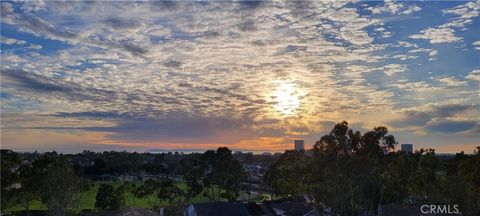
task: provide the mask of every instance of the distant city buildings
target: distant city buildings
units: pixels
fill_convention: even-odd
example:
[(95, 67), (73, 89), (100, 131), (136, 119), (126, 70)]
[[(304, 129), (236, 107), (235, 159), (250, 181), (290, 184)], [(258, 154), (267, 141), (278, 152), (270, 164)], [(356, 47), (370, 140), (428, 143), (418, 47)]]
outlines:
[(409, 153), (413, 153), (413, 144), (401, 144), (401, 151), (403, 151)]
[(304, 150), (304, 140), (294, 140), (294, 148), (296, 151), (300, 151)]

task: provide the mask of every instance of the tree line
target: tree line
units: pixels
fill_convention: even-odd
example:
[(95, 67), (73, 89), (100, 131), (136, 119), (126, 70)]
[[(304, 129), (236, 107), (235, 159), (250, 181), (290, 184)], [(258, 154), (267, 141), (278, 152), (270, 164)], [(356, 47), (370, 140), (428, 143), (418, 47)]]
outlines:
[[(152, 178), (141, 182), (135, 181), (122, 183), (116, 187), (108, 183), (100, 184), (95, 198), (95, 208), (102, 211), (107, 210), (114, 210), (124, 207), (128, 198), (127, 194), (132, 194), (134, 198), (145, 199), (154, 210), (158, 210), (165, 203), (172, 206), (183, 206), (201, 193), (213, 200), (233, 200), (238, 197), (242, 182), (247, 178), (239, 161), (234, 158), (230, 150), (225, 147), (221, 147), (216, 150), (209, 150), (202, 154), (197, 153), (186, 156), (175, 156), (177, 163), (176, 167), (182, 167), (184, 181), (187, 186), (187, 191), (181, 190), (171, 177), (173, 170), (168, 168), (164, 161), (143, 162), (141, 166), (153, 169), (152, 173), (163, 174), (160, 178)], [(29, 163), (25, 163), (20, 154), (7, 150), (1, 150), (1, 173), (1, 206), (3, 211), (15, 205), (21, 205), (29, 215), (31, 202), (37, 200), (44, 204), (48, 210), (49, 215), (59, 216), (68, 215), (76, 215), (79, 211), (78, 204), (84, 193), (93, 187), (92, 177), (110, 172), (115, 165), (108, 164), (101, 158), (95, 157), (92, 165), (86, 167), (83, 172), (78, 172), (79, 168), (72, 164), (72, 156), (50, 152), (36, 155), (36, 158)], [(104, 155), (117, 155), (126, 156), (125, 153), (118, 154), (111, 152)], [(82, 156), (96, 154), (96, 153), (85, 151)], [(161, 158), (166, 155), (160, 155), (160, 157), (154, 156), (154, 158)], [(132, 156), (138, 159), (139, 155)]]
[(104, 210), (115, 210), (125, 205), (125, 193), (131, 193), (138, 198), (146, 198), (155, 211), (161, 207), (162, 202), (166, 202), (170, 204), (175, 200), (180, 207), (184, 203), (191, 201), (197, 196), (202, 194), (208, 197), (212, 200), (235, 200), (239, 195), (242, 182), (247, 178), (239, 161), (234, 159), (229, 149), (225, 147), (220, 147), (216, 151), (209, 150), (202, 154), (194, 153), (179, 162), (185, 167), (188, 167), (188, 171), (184, 174), (183, 179), (187, 186), (187, 191), (183, 192), (174, 182), (166, 176), (160, 179), (149, 179), (139, 184), (135, 182), (125, 182), (116, 188), (109, 184), (101, 184), (97, 194), (95, 207)]
[(480, 146), (474, 155), (466, 155), (462, 152), (448, 160), (442, 160), (433, 149), (421, 150), (414, 153), (408, 153), (394, 150), (397, 143), (393, 135), (389, 134), (386, 127), (376, 127), (371, 131), (364, 133), (350, 129), (347, 122), (342, 122), (335, 125), (329, 134), (323, 136), (314, 144), (313, 148), (309, 153), (305, 152), (287, 151), (270, 167), (264, 177), (264, 183), (279, 195), (287, 196), (308, 194), (313, 196), (315, 204), (321, 209), (328, 208), (341, 215), (381, 214), (381, 205), (392, 203), (405, 206), (411, 206), (423, 204), (459, 204), (462, 213), (469, 215), (478, 214), (480, 207)]
[(31, 203), (35, 200), (39, 200), (47, 207), (49, 215), (57, 215), (59, 216), (75, 214), (83, 191), (87, 190), (89, 186), (88, 182), (84, 179), (77, 176), (65, 157), (54, 152), (50, 153), (45, 153), (35, 160), (30, 164), (23, 164), (18, 153), (2, 150), (1, 171), (2, 180), (1, 183), (1, 204), (2, 210), (18, 203), (25, 208), (28, 216)]

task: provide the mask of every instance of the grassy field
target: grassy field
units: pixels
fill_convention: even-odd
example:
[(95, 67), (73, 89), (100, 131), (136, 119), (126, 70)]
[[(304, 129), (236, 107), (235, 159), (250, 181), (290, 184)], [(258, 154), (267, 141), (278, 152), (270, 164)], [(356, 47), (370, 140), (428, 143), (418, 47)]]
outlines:
[[(79, 204), (79, 210), (91, 209), (95, 209), (95, 204), (96, 196), (99, 186), (103, 183), (111, 184), (115, 187), (121, 186), (122, 182), (95, 182), (89, 189), (89, 190), (81, 194)], [(141, 199), (137, 198), (131, 193), (127, 192), (125, 195), (126, 206), (131, 206), (141, 208), (152, 208), (151, 197)], [(212, 201), (209, 197), (205, 196), (205, 193), (202, 193), (197, 196), (186, 202), (189, 203), (198, 203)], [(46, 210), (46, 207), (39, 200), (33, 200), (30, 205), (30, 210)], [(14, 212), (24, 210), (26, 209), (20, 205), (17, 205), (7, 210), (7, 212)], [(187, 192), (187, 185), (183, 182), (177, 182), (176, 184), (182, 191)], [(249, 200), (257, 201), (261, 201), (263, 199), (263, 195), (259, 195), (255, 197), (250, 197)], [(219, 187), (214, 187), (213, 191), (214, 197), (218, 200)], [(168, 206), (169, 204), (165, 202), (161, 206)], [(210, 194), (210, 188), (206, 193)], [(240, 197), (245, 197), (242, 193)], [(141, 184), (139, 181), (137, 184)]]
[[(115, 187), (121, 186), (122, 182), (95, 182), (89, 189), (89, 190), (81, 194), (79, 204), (79, 210), (88, 209), (95, 209), (95, 198), (97, 194), (98, 189), (102, 183), (112, 184)], [(136, 198), (132, 193), (128, 192), (125, 195), (126, 206), (131, 206), (141, 208), (151, 208), (152, 206), (151, 201), (152, 197), (147, 197), (142, 199)], [(30, 205), (30, 210), (46, 210), (47, 208), (41, 202), (37, 200), (33, 200)], [(211, 201), (210, 197), (206, 197), (203, 193), (187, 202), (191, 203), (206, 202)], [(20, 211), (25, 209), (22, 205), (17, 205), (7, 210), (10, 212)], [(187, 185), (183, 182), (176, 182), (177, 185), (182, 191), (187, 192)], [(218, 191), (218, 188), (214, 188), (215, 195)], [(162, 205), (168, 205), (168, 203), (162, 203)]]

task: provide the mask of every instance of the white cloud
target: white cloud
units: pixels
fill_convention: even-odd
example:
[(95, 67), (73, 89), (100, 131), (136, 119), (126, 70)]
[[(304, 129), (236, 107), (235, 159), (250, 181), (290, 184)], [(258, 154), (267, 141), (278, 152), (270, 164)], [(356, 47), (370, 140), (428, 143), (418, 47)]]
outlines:
[(459, 30), (467, 30), (466, 25), (472, 23), (474, 17), (479, 16), (480, 12), (480, 1), (475, 2), (468, 2), (465, 4), (457, 6), (452, 8), (446, 9), (442, 11), (444, 14), (457, 15), (448, 22), (443, 24), (436, 27), (432, 27), (422, 30), (419, 34), (411, 35), (410, 38), (417, 39), (426, 39), (430, 40), (430, 43), (449, 43), (459, 41), (463, 39), (455, 35), (455, 30), (453, 29), (462, 28)]
[(391, 13), (392, 14), (403, 14), (405, 15), (420, 11), (422, 9), (421, 8), (415, 5), (409, 5), (398, 1), (392, 0), (385, 0), (383, 6), (370, 7), (366, 9), (370, 10), (373, 14)]
[(450, 43), (462, 40), (462, 38), (455, 36), (454, 32), (455, 32), (453, 29), (444, 27), (446, 28), (428, 28), (420, 31), (421, 34), (417, 34), (409, 36), (410, 38), (417, 39), (426, 39), (430, 41), (430, 43)]
[[(59, 50), (28, 44), (30, 49), (47, 49), (52, 52), (30, 52), (23, 54), (2, 51), (2, 92), (15, 93), (15, 97), (2, 111), (21, 113), (26, 110), (32, 113), (55, 114), (60, 112), (91, 116), (108, 114), (127, 119), (148, 119), (150, 126), (158, 126), (157, 121), (176, 119), (187, 122), (193, 119), (210, 119), (223, 130), (225, 126), (224, 117), (243, 120), (247, 129), (281, 131), (281, 136), (288, 136), (282, 129), (287, 124), (273, 107), (278, 100), (270, 98), (278, 82), (290, 82), (299, 96), (298, 124), (319, 117), (328, 121), (338, 121), (339, 115), (344, 119), (357, 119), (365, 112), (392, 110), (394, 106), (409, 106), (413, 97), (403, 96), (390, 87), (394, 80), (413, 80), (405, 88), (428, 92), (439, 89), (424, 81), (416, 81), (407, 71), (406, 60), (417, 61), (417, 56), (410, 53), (422, 52), (426, 56), (436, 56), (436, 50), (421, 48), (418, 44), (408, 42), (378, 43), (372, 37), (390, 37), (394, 31), (381, 21), (359, 13), (357, 5), (346, 2), (302, 1), (277, 4), (266, 1), (253, 6), (243, 2), (211, 2), (207, 4), (192, 2), (94, 2), (90, 3), (47, 1), (45, 7), (24, 6), (22, 13), (18, 13), (4, 4), (6, 13), (2, 13), (2, 22), (8, 22), (20, 31), (69, 44)], [(386, 1), (387, 12), (405, 14), (420, 10), (401, 2)], [(105, 123), (116, 125), (117, 121), (107, 119)], [(70, 120), (61, 118), (58, 126)], [(402, 47), (391, 53), (387, 49)], [(253, 137), (262, 133), (247, 134)], [(161, 132), (155, 131), (156, 139)]]
[(480, 82), (480, 70), (476, 69), (478, 70), (474, 70), (469, 73), (466, 77), (466, 78), (471, 80), (478, 81)]
[(22, 45), (26, 44), (26, 41), (22, 40), (18, 40), (18, 39), (3, 37), (3, 35), (0, 40), (1, 43), (8, 45)]
[(472, 23), (473, 19), (474, 18), (480, 15), (480, 1), (475, 1), (477, 2), (467, 2), (466, 4), (457, 6), (452, 8), (443, 10), (443, 13), (446, 14), (453, 15), (457, 15), (457, 17), (454, 17), (451, 21), (440, 26), (441, 27), (454, 27), (458, 28), (463, 27), (467, 24)]
[(415, 5), (411, 6), (413, 7), (410, 7), (401, 13), (406, 15), (408, 14), (411, 14), (415, 12), (417, 12), (423, 10), (419, 7)]
[(459, 79), (459, 78), (449, 76), (451, 77), (442, 77), (435, 79), (442, 83), (450, 87), (457, 87), (466, 86), (467, 84), (467, 82)]
[(363, 45), (371, 43), (373, 40), (374, 39), (370, 37), (367, 32), (360, 30), (353, 30), (349, 28), (345, 27), (340, 30), (342, 38), (347, 41), (348, 41), (353, 44), (358, 45)]
[(30, 44), (32, 45), (28, 46), (28, 48), (35, 49), (40, 49), (44, 48), (40, 45), (36, 44)]
[(415, 53), (413, 54), (419, 53), (423, 53), (421, 52), (428, 54), (429, 59), (428, 60), (430, 61), (435, 60), (434, 56), (438, 55), (438, 51), (433, 49), (421, 48), (418, 48), (410, 50), (409, 49), (408, 53)]
[(390, 32), (386, 32), (388, 31), (384, 32), (383, 31), (382, 37), (384, 38), (388, 38), (392, 37), (392, 33)]
[(475, 49), (480, 51), (480, 41), (476, 41), (471, 44), (473, 44)]
[(44, 1), (42, 0), (35, 0), (33, 1), (25, 1), (22, 5), (22, 9), (29, 12), (34, 12), (38, 11), (45, 10), (46, 5)]
[(389, 64), (384, 66), (379, 70), (383, 70), (383, 71), (386, 75), (391, 76), (394, 74), (399, 73), (406, 71), (406, 67), (405, 65), (395, 64)]

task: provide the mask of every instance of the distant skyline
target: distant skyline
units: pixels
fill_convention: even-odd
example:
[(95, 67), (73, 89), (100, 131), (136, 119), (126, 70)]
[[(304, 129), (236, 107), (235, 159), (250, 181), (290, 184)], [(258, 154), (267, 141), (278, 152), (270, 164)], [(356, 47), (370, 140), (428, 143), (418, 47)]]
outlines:
[(304, 140), (307, 149), (338, 122), (346, 120), (354, 129), (365, 132), (376, 126), (387, 126), (399, 143), (413, 143), (414, 149), (434, 148), (439, 152), (473, 152), (480, 142), (480, 1), (388, 1), (269, 1), (261, 2), (249, 1), (141, 2), (77, 1), (71, 2), (53, 1), (1, 2), (1, 147), (18, 151), (44, 151), (79, 152), (85, 149), (96, 151), (113, 150), (184, 149), (214, 149), (221, 146), (248, 151), (271, 152), (293, 149), (293, 140)]

